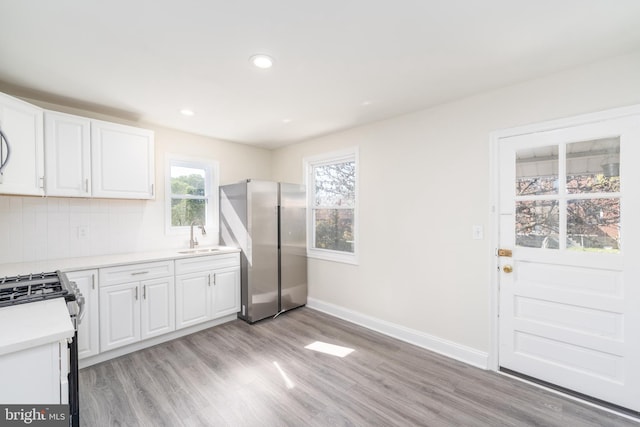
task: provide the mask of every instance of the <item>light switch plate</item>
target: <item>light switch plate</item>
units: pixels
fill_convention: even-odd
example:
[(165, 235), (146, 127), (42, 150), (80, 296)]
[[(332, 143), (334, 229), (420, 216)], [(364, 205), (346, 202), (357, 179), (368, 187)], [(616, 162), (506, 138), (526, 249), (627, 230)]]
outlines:
[(483, 226), (481, 225), (473, 225), (472, 230), (472, 238), (475, 240), (482, 240), (484, 237), (484, 233)]

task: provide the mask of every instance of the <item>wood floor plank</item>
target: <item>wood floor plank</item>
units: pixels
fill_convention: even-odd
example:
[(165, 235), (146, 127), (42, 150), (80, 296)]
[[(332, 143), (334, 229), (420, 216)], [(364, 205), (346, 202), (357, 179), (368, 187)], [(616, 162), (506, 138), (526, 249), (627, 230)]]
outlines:
[[(308, 308), (301, 308), (253, 325), (238, 320), (80, 370), (81, 426), (247, 426), (314, 426), (444, 426), (527, 426), (564, 427), (583, 426), (638, 427), (637, 423), (554, 394), (494, 372), (482, 370), (394, 339)], [(342, 358), (304, 348), (315, 340), (354, 349), (352, 353)]]

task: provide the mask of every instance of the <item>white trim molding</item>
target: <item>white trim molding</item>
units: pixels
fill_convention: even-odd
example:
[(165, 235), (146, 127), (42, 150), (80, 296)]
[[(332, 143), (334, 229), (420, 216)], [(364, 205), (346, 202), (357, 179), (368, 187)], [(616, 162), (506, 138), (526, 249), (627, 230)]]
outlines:
[(420, 331), (389, 322), (320, 300), (310, 297), (307, 301), (307, 306), (318, 311), (328, 314), (394, 338), (468, 364), (483, 369), (488, 369), (488, 354), (473, 348), (437, 337)]
[[(358, 264), (359, 244), (359, 172), (360, 167), (359, 158), (359, 149), (357, 145), (343, 150), (305, 157), (303, 160), (303, 167), (304, 175), (303, 180), (304, 184), (307, 189), (307, 257), (312, 258), (357, 265)], [(353, 248), (353, 252), (315, 248), (314, 245), (315, 225), (314, 214), (314, 201), (315, 195), (313, 187), (314, 180), (313, 173), (314, 167), (322, 165), (329, 165), (347, 161), (355, 161), (355, 201), (353, 209), (353, 227), (352, 231), (354, 240)]]

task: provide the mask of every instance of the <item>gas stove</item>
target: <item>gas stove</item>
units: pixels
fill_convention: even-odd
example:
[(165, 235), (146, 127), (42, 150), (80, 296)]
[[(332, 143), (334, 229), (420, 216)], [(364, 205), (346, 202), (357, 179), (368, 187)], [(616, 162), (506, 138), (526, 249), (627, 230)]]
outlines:
[(84, 298), (74, 282), (69, 281), (65, 273), (58, 271), (53, 272), (4, 277), (0, 277), (0, 308), (21, 304), (30, 303), (56, 298), (64, 298), (69, 312), (72, 323), (76, 331), (72, 340), (68, 344), (68, 383), (69, 423), (70, 427), (79, 427), (79, 401), (78, 368), (77, 327), (84, 314)]
[(58, 272), (51, 272), (47, 273), (42, 273), (0, 278), (0, 307), (32, 302), (54, 298), (63, 297), (68, 302), (76, 300), (76, 291), (73, 283), (69, 282), (65, 274)]

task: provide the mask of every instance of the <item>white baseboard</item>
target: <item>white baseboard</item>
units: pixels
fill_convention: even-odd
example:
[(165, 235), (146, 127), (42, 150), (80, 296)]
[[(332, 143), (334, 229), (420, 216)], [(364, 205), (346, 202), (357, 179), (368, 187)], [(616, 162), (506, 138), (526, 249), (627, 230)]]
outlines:
[(450, 341), (433, 336), (420, 331), (375, 318), (349, 309), (309, 297), (307, 301), (308, 307), (342, 319), (397, 339), (429, 350), (482, 369), (489, 369), (488, 364), (488, 353), (484, 352)]

